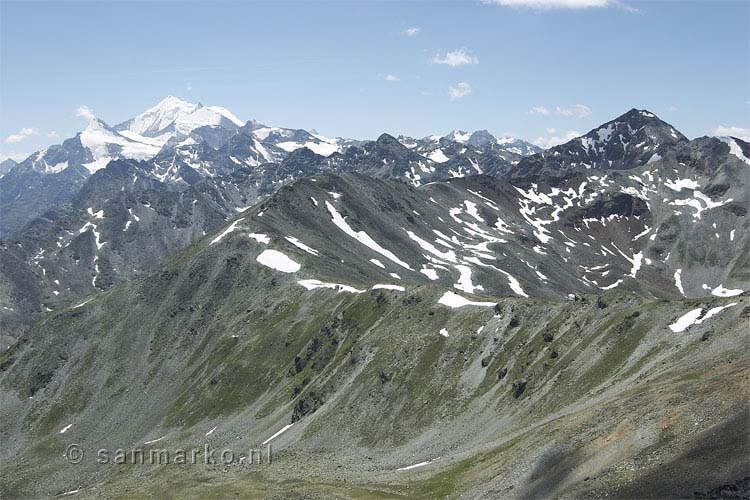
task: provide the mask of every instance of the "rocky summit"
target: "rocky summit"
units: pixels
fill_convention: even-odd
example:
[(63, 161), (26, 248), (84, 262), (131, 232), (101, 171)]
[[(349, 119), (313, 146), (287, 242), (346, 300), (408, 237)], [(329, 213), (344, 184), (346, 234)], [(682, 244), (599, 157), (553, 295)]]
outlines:
[[(496, 138), (485, 130), (415, 138), (382, 134), (374, 140), (332, 139), (311, 131), (239, 121), (230, 111), (171, 98), (114, 128), (97, 120), (77, 136), (15, 164), (2, 176), (4, 238), (0, 248), (0, 437), (0, 491), (3, 497), (150, 498), (712, 498), (747, 491), (750, 449), (747, 438), (749, 366), (747, 348), (750, 313), (750, 144), (733, 137), (688, 138), (649, 111), (634, 109), (566, 143), (544, 150), (516, 138)], [(137, 454), (176, 460), (177, 450), (200, 450), (200, 464), (139, 463)], [(272, 461), (252, 464), (254, 450)], [(227, 449), (236, 460), (221, 459)]]

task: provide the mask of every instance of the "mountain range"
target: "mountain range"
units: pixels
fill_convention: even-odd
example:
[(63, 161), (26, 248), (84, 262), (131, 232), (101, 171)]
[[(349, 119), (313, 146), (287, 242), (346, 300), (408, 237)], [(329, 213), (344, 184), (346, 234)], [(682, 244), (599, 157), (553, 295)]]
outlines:
[[(115, 159), (147, 160), (151, 165), (147, 170), (152, 177), (176, 185), (193, 184), (203, 177), (220, 175), (242, 167), (257, 167), (267, 164), (279, 165), (294, 151), (306, 149), (325, 158), (367, 142), (327, 137), (300, 129), (269, 127), (255, 121), (244, 123), (226, 108), (190, 103), (169, 95), (156, 105), (133, 118), (112, 126), (92, 116), (86, 129), (60, 144), (34, 153), (19, 163), (5, 161), (0, 169), (0, 209), (4, 215), (0, 221), (0, 237), (10, 236), (48, 209), (71, 200), (89, 177)], [(535, 146), (520, 140), (505, 139), (496, 141), (485, 131), (474, 133), (477, 138), (448, 156), (469, 155), (457, 157), (453, 169), (477, 171), (482, 168), (472, 156), (473, 148), (485, 147), (492, 142), (492, 147), (517, 159), (521, 154), (536, 151)], [(409, 167), (416, 167), (421, 160), (423, 169), (432, 169), (449, 159), (445, 154), (456, 136), (456, 132), (446, 135), (442, 145), (430, 138), (417, 141), (419, 153), (437, 155), (432, 161), (422, 158)], [(276, 182), (287, 182), (294, 179), (283, 178)], [(447, 172), (452, 167), (447, 165), (441, 171)], [(493, 156), (488, 150), (482, 157)], [(469, 136), (460, 132), (459, 137)], [(466, 151), (470, 146), (472, 153)]]
[[(419, 139), (383, 134), (372, 142), (327, 138), (314, 132), (243, 123), (226, 110), (169, 99), (114, 128), (93, 119), (87, 130), (12, 167), (2, 178), (3, 207), (3, 238), (0, 250), (0, 321), (4, 348), (0, 357), (0, 425), (3, 493), (10, 496), (97, 495), (109, 490), (125, 496), (374, 498), (685, 498), (705, 498), (749, 487), (748, 440), (736, 441), (748, 418), (747, 358), (750, 276), (750, 144), (733, 137), (689, 139), (649, 111), (634, 109), (564, 144), (543, 150), (519, 140), (458, 131)], [(273, 438), (278, 459), (259, 474), (247, 474), (242, 467), (129, 469), (67, 464), (57, 458), (70, 440), (87, 448), (228, 446), (247, 450)], [(59, 194), (44, 207), (35, 197)]]

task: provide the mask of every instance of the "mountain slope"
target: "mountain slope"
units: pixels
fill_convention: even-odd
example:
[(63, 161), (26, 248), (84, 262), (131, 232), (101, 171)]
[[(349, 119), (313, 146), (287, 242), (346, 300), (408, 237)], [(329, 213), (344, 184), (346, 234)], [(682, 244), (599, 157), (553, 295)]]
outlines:
[[(467, 133), (455, 131), (443, 137), (433, 136), (418, 140), (402, 138), (403, 146), (386, 134), (374, 142), (326, 137), (314, 131), (266, 126), (253, 120), (244, 124), (226, 108), (190, 103), (170, 95), (156, 105), (133, 118), (112, 127), (98, 118), (91, 118), (86, 129), (64, 142), (33, 154), (18, 165), (7, 165), (14, 174), (0, 177), (0, 210), (10, 215), (0, 220), (0, 237), (11, 236), (32, 220), (56, 205), (71, 200), (87, 175), (104, 168), (110, 161), (118, 159), (150, 160), (153, 164), (152, 175), (161, 182), (190, 185), (204, 178), (271, 163), (275, 164), (277, 173), (285, 171), (284, 160), (293, 152), (306, 149), (329, 159), (320, 170), (302, 169), (314, 175), (323, 171), (351, 172), (356, 171), (383, 178), (398, 178), (416, 185), (433, 180), (481, 173), (504, 175), (525, 155), (538, 150), (534, 145), (511, 138), (496, 139), (486, 131)], [(278, 179), (279, 185), (291, 182), (294, 178)], [(56, 175), (67, 169), (73, 169), (64, 176)]]
[(4, 160), (0, 161), (0, 176), (4, 175), (11, 170), (18, 164), (15, 160), (9, 158)]
[(86, 129), (59, 145), (55, 145), (33, 154), (17, 165), (8, 173), (0, 178), (0, 210), (4, 215), (0, 220), (0, 238), (14, 234), (30, 221), (56, 205), (67, 202), (73, 198), (89, 175), (103, 168), (113, 159), (126, 159), (147, 160), (153, 158), (170, 139), (187, 138), (194, 129), (209, 126), (234, 132), (243, 124), (228, 111), (222, 108), (190, 104), (170, 96), (156, 106), (135, 118), (113, 127), (98, 118), (91, 118)]
[(187, 246), (222, 224), (237, 212), (238, 207), (246, 207), (257, 199), (259, 191), (256, 180), (241, 169), (226, 175), (202, 179), (180, 189), (155, 179), (150, 174), (150, 164), (128, 160), (117, 160), (88, 178), (72, 200), (49, 211), (26, 226), (22, 234), (4, 241), (0, 255), (0, 321), (4, 337), (16, 338), (42, 313), (106, 289), (122, 281), (143, 276), (150, 272), (167, 256)]
[(557, 178), (570, 175), (574, 172), (583, 172), (589, 170), (624, 170), (645, 165), (660, 158), (667, 151), (688, 141), (681, 133), (649, 111), (633, 109), (578, 138), (523, 159), (510, 173), (511, 178), (520, 182), (527, 179), (548, 177)]
[(243, 122), (227, 109), (219, 106), (206, 106), (190, 103), (173, 96), (168, 96), (155, 106), (131, 119), (119, 124), (114, 127), (119, 132), (124, 132), (128, 135), (156, 138), (163, 142), (175, 136), (186, 137), (195, 129), (205, 126), (218, 127), (231, 130), (242, 126)]
[(485, 173), (489, 175), (504, 176), (522, 157), (540, 152), (542, 149), (527, 142), (509, 137), (498, 139), (485, 130), (476, 131), (471, 133), (456, 130), (442, 137), (437, 135), (416, 139), (400, 136), (398, 141), (408, 148), (429, 159), (436, 164), (440, 172), (440, 178), (457, 177), (468, 175)]
[(542, 151), (542, 148), (525, 141), (511, 137), (496, 138), (486, 130), (479, 130), (472, 132), (467, 132), (459, 130), (455, 130), (443, 136), (433, 135), (419, 139), (415, 139), (408, 137), (400, 136), (399, 139), (404, 145), (421, 153), (432, 150), (441, 143), (451, 143), (453, 142), (479, 149), (494, 149), (519, 156), (526, 156), (537, 153)]
[[(512, 296), (557, 297), (622, 287), (650, 296), (670, 298), (732, 295), (750, 288), (747, 251), (748, 162), (742, 141), (703, 138), (681, 145), (659, 160), (628, 170), (611, 170), (602, 175), (575, 174), (551, 187), (544, 182), (525, 187), (489, 177), (472, 177), (427, 185), (416, 190), (401, 182), (385, 182), (366, 177), (328, 177), (298, 183), (260, 205), (259, 211), (282, 206), (283, 211), (268, 210), (264, 220), (273, 222), (274, 241), (289, 236), (315, 249), (339, 240), (340, 246), (326, 253), (326, 268), (338, 269), (333, 281), (356, 287), (394, 279), (419, 284), (434, 280), (459, 292)], [(235, 212), (288, 183), (331, 169), (330, 160), (305, 149), (295, 150), (281, 165), (266, 164), (215, 177), (194, 175), (192, 183), (176, 190), (151, 176), (150, 164), (133, 164), (125, 170), (112, 164), (113, 184), (89, 182), (70, 211), (58, 212), (30, 227), (25, 236), (6, 246), (4, 324), (16, 325), (19, 315), (59, 306), (153, 269), (160, 259), (197, 240), (204, 232), (214, 229)], [(346, 235), (333, 221), (342, 217), (353, 233), (363, 230), (389, 253), (372, 251)], [(396, 142), (394, 165), (408, 165), (414, 154)], [(32, 299), (22, 295), (31, 285), (25, 271), (10, 270), (25, 261), (36, 278)], [(397, 175), (404, 170), (383, 170), (377, 161), (375, 175)], [(366, 159), (377, 149), (363, 150)], [(265, 228), (248, 228), (267, 235)]]
[[(525, 204), (541, 218), (544, 195), (556, 200), (551, 190), (510, 197), (516, 188), (486, 176), (456, 179), (419, 188), (357, 175), (329, 175), (294, 183), (170, 259), (146, 279), (125, 283), (46, 317), (0, 358), (0, 435), (12, 437), (0, 451), (3, 491), (10, 496), (55, 495), (77, 489), (82, 497), (99, 495), (102, 486), (127, 496), (222, 496), (262, 491), (285, 498), (309, 494), (361, 498), (378, 491), (387, 496), (442, 498), (464, 493), (473, 497), (534, 498), (542, 492), (580, 499), (622, 490), (652, 495), (662, 487), (683, 496), (733, 482), (747, 475), (746, 445), (712, 448), (704, 442), (731, 442), (748, 407), (744, 382), (750, 370), (743, 348), (750, 305), (746, 296), (680, 299), (675, 291), (662, 292), (676, 300), (650, 300), (649, 275), (630, 286), (577, 294), (570, 300), (559, 294), (582, 285), (550, 274), (548, 284), (536, 285), (530, 271), (517, 277), (520, 286), (545, 300), (520, 297), (501, 271), (470, 276), (486, 288), (478, 297), (467, 292), (459, 270), (451, 270), (450, 249), (462, 263), (473, 255), (500, 268), (535, 250), (514, 244), (527, 234), (529, 248), (542, 230), (510, 212)], [(184, 467), (101, 467), (92, 455), (76, 466), (58, 459), (71, 441), (87, 450), (141, 447), (147, 450), (204, 447), (248, 450), (274, 435), (275, 462), (253, 476), (245, 468), (215, 465), (184, 473)], [(583, 220), (606, 192), (587, 202), (579, 196), (560, 215), (581, 238), (598, 244), (634, 231), (635, 208), (590, 232)], [(480, 243), (495, 235), (489, 223), (498, 212), (506, 217), (508, 243)], [(552, 252), (566, 242), (548, 223), (547, 263), (565, 263)], [(692, 468), (680, 455), (694, 453), (704, 458)], [(437, 281), (420, 272), (420, 264), (436, 269)], [(463, 306), (457, 294), (478, 303)], [(718, 207), (704, 210), (701, 218), (709, 218)]]
[(276, 242), (290, 236), (319, 252), (318, 259), (337, 271), (334, 277), (359, 280), (343, 283), (355, 287), (396, 274), (410, 282), (423, 283), (426, 277), (465, 292), (481, 291), (502, 296), (563, 297), (570, 293), (589, 293), (623, 286), (647, 295), (674, 298), (739, 293), (750, 286), (745, 268), (748, 247), (747, 194), (748, 173), (745, 162), (730, 153), (728, 144), (717, 139), (698, 139), (659, 161), (626, 172), (612, 171), (602, 176), (574, 177), (555, 187), (537, 185), (525, 189), (491, 177), (471, 177), (426, 185), (418, 189), (361, 176), (327, 177), (299, 181), (253, 209), (264, 218), (240, 221), (233, 230), (263, 233)]

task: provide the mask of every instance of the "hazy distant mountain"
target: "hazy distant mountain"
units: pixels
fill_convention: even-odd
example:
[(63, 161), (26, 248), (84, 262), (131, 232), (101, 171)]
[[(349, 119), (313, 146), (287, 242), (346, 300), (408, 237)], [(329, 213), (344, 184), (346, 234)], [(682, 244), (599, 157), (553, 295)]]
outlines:
[(450, 158), (443, 149), (445, 145), (455, 143), (471, 147), (483, 152), (506, 153), (505, 159), (512, 162), (517, 161), (518, 157), (531, 155), (542, 151), (539, 147), (523, 140), (510, 137), (496, 138), (486, 130), (480, 130), (473, 132), (467, 132), (455, 130), (443, 136), (433, 135), (420, 139), (416, 139), (401, 135), (399, 139), (404, 145), (421, 153), (436, 161), (446, 161)]
[(0, 176), (4, 175), (12, 169), (17, 165), (17, 162), (12, 159), (7, 159), (0, 162)]
[(35, 217), (61, 202), (67, 202), (75, 195), (89, 175), (103, 168), (113, 159), (128, 159), (145, 160), (153, 158), (171, 140), (188, 137), (195, 128), (208, 127), (235, 130), (243, 124), (228, 111), (221, 108), (190, 104), (170, 96), (152, 108), (134, 118), (114, 127), (97, 118), (91, 119), (86, 129), (59, 145), (53, 145), (28, 157), (0, 179), (0, 210), (5, 215), (0, 222), (0, 236), (14, 233)]
[[(191, 185), (208, 176), (226, 175), (236, 170), (274, 163), (278, 175), (286, 169), (278, 168), (292, 152), (307, 149), (322, 157), (330, 158), (329, 162), (319, 162), (323, 170), (302, 169), (309, 175), (326, 171), (361, 171), (385, 178), (397, 178), (418, 185), (425, 181), (483, 173), (502, 175), (523, 156), (536, 152), (539, 148), (520, 140), (509, 138), (496, 139), (486, 131), (467, 132), (454, 131), (442, 137), (434, 136), (417, 140), (401, 137), (401, 144), (412, 152), (399, 152), (398, 165), (385, 166), (382, 162), (395, 161), (395, 144), (384, 148), (375, 147), (379, 142), (326, 137), (313, 131), (268, 126), (252, 120), (244, 123), (226, 108), (191, 103), (169, 95), (155, 106), (113, 127), (98, 118), (91, 119), (86, 129), (71, 138), (33, 154), (17, 165), (4, 164), (8, 172), (0, 180), (0, 209), (5, 214), (0, 223), (0, 238), (12, 235), (33, 219), (56, 205), (70, 201), (82, 186), (88, 176), (102, 169), (113, 159), (148, 160), (153, 165), (148, 174), (161, 182)], [(298, 178), (293, 176), (275, 180), (280, 185)], [(402, 158), (412, 157), (404, 163)]]
[(231, 130), (241, 127), (244, 123), (227, 109), (219, 106), (206, 106), (190, 103), (173, 96), (166, 96), (160, 103), (131, 119), (119, 124), (114, 127), (117, 131), (136, 140), (146, 137), (153, 138), (163, 143), (174, 137), (187, 137), (193, 130), (203, 127), (216, 127)]

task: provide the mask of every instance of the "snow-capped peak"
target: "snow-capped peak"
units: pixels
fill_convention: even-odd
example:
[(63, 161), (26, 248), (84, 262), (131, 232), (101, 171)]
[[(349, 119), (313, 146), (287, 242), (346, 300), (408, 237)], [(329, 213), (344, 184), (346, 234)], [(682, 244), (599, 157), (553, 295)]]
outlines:
[(201, 104), (193, 104), (173, 96), (167, 96), (155, 106), (147, 110), (133, 118), (117, 126), (116, 129), (121, 129), (128, 130), (142, 136), (153, 137), (161, 135), (177, 120), (181, 117), (191, 114), (200, 108)]
[(89, 121), (85, 131), (111, 130), (109, 126), (102, 120), (98, 118), (93, 117)]
[(203, 106), (199, 104), (197, 108), (191, 113), (180, 115), (173, 121), (173, 126), (175, 131), (182, 135), (189, 135), (192, 130), (204, 126), (223, 126), (227, 128), (238, 128), (244, 124), (226, 108), (215, 106)]
[(467, 143), (472, 134), (471, 133), (459, 130), (453, 130), (448, 134), (444, 137), (450, 140), (463, 144)]
[(154, 156), (160, 148), (159, 144), (154, 144), (136, 134), (123, 131), (127, 136), (120, 133), (110, 127), (103, 121), (97, 118), (92, 118), (85, 130), (79, 134), (80, 143), (90, 151), (94, 161), (82, 164), (92, 173), (105, 167), (108, 162), (117, 157), (131, 158), (145, 160)]
[(233, 122), (236, 125), (240, 127), (244, 125), (244, 122), (234, 115), (231, 111), (226, 108), (219, 106), (209, 106), (204, 109), (208, 109), (221, 115)]
[(243, 122), (227, 109), (219, 106), (205, 106), (188, 102), (172, 95), (165, 98), (156, 105), (133, 118), (118, 125), (113, 129), (122, 132), (126, 132), (142, 137), (156, 138), (163, 144), (176, 133), (182, 136), (188, 136), (194, 129), (204, 126), (221, 126), (231, 129), (235, 129), (242, 126)]

